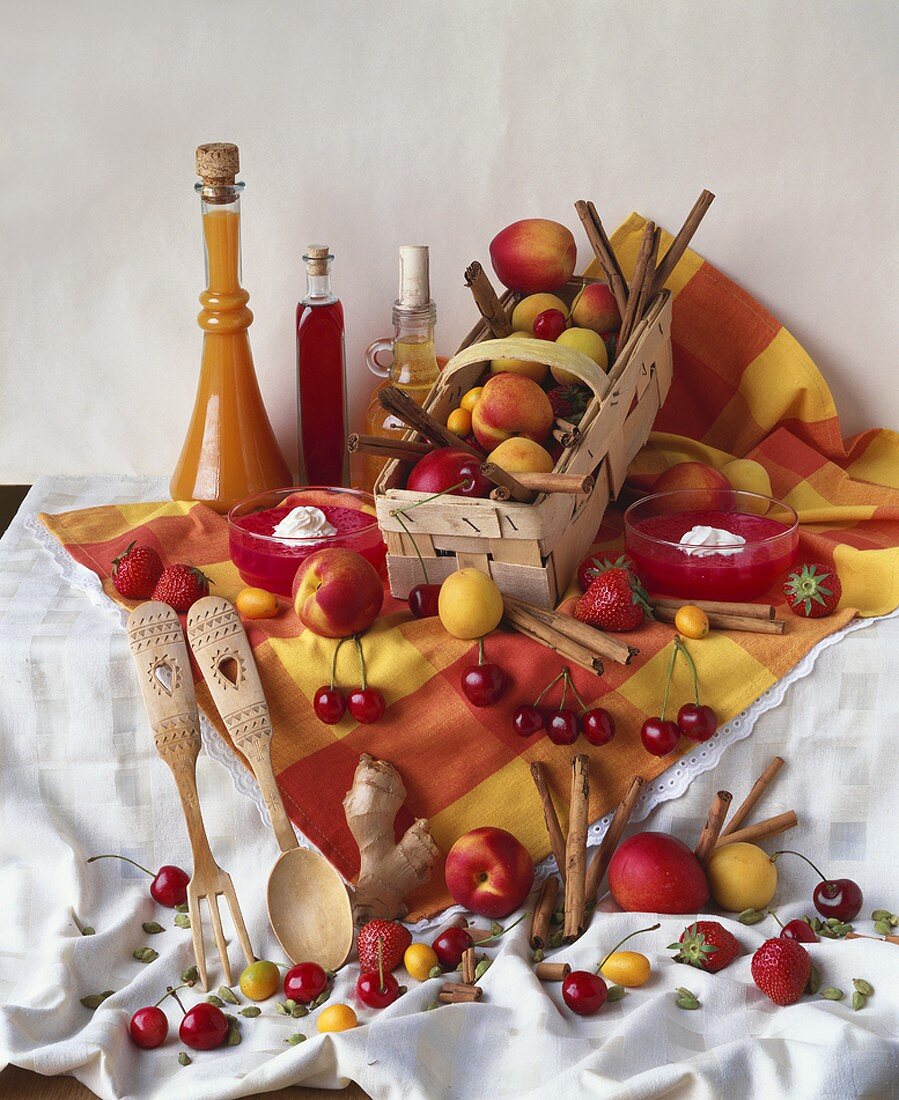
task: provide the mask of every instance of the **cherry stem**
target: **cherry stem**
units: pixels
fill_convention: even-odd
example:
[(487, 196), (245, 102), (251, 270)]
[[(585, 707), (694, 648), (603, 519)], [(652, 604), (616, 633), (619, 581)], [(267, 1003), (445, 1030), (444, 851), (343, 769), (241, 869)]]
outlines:
[(334, 690), (336, 677), (336, 666), (340, 648), (346, 639), (344, 638), (340, 638), (336, 645), (332, 659), (331, 667), (330, 686), (331, 690)]
[(811, 866), (820, 877), (825, 884), (831, 882), (810, 859), (797, 851), (791, 850), (780, 850), (773, 853), (770, 859), (772, 863), (776, 863), (777, 857), (783, 854), (791, 854), (797, 856)]
[(587, 706), (577, 690), (569, 673), (567, 681), (574, 695), (582, 709), (582, 713), (587, 711)]
[(545, 694), (561, 679), (563, 678), (568, 670), (567, 667), (563, 667), (562, 671), (549, 682), (539, 694), (533, 705), (536, 707)]
[(666, 713), (673, 673), (674, 666), (678, 653), (678, 636), (675, 634), (675, 642), (670, 660), (668, 666), (666, 682), (660, 719), (664, 722)]
[(361, 640), (358, 634), (353, 636), (359, 657), (361, 672), (361, 682), (362, 690), (365, 691), (367, 687), (366, 668), (365, 660)]
[(652, 926), (632, 932), (623, 938), (602, 960), (597, 968), (597, 973), (599, 973), (608, 960), (625, 942), (638, 935), (656, 930), (661, 927), (659, 922)]
[(382, 994), (386, 992), (386, 989), (384, 985), (383, 962), (383, 937), (378, 937), (378, 961), (379, 983), (378, 991)]
[(424, 560), (413, 534), (404, 519), (401, 512), (398, 511), (393, 514), (400, 524), (404, 532), (411, 540), (420, 564), (425, 584), (430, 584)]
[(169, 986), (167, 989), (167, 995), (170, 994), (173, 996), (181, 1009), (183, 1014), (186, 1016), (187, 1013), (181, 1000), (178, 996), (177, 991), (175, 987)]
[(122, 860), (134, 866), (155, 879), (157, 873), (152, 871), (128, 857), (116, 854), (103, 854), (90, 857), (85, 861), (89, 864), (101, 859), (110, 858), (114, 858)]
[(525, 912), (524, 914), (511, 924), (502, 929), (498, 932), (480, 941), (479, 942), (478, 946), (499, 938), (519, 924), (529, 916), (530, 916), (530, 912)]
[(168, 986), (166, 992), (154, 1005), (154, 1007), (158, 1007), (168, 996), (176, 996), (176, 991), (184, 988), (193, 987), (194, 983), (192, 982), (186, 982), (176, 987)]
[(559, 712), (565, 709), (565, 705), (568, 687), (570, 680), (570, 676), (567, 668), (563, 670), (563, 682), (562, 691), (559, 708)]
[(478, 639), (478, 665), (481, 666), (484, 664), (484, 638), (483, 636)]
[(696, 705), (700, 706), (700, 695), (698, 677), (695, 661), (685, 644), (680, 637), (675, 635), (675, 645), (684, 655), (688, 662), (691, 671)]
[(780, 920), (776, 912), (769, 908), (765, 911), (767, 911), (768, 915), (772, 916), (780, 927), (782, 930), (785, 926)]
[(421, 499), (413, 502), (400, 509), (392, 510), (389, 514), (394, 517), (398, 517), (400, 514), (405, 513), (414, 508), (429, 502), (442, 496), (451, 493), (457, 489), (472, 485), (472, 478), (463, 478), (461, 481), (437, 493), (432, 494)]

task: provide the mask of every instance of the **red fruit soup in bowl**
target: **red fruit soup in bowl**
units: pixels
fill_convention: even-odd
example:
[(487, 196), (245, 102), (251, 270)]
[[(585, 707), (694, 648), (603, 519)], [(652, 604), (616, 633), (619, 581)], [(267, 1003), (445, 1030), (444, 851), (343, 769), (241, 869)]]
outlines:
[(761, 494), (737, 490), (717, 492), (712, 500), (707, 489), (685, 489), (650, 495), (629, 506), (624, 517), (626, 550), (651, 591), (689, 599), (747, 601), (763, 595), (794, 563), (798, 549), (798, 516), (790, 506)]
[(374, 501), (370, 495), (353, 489), (312, 486), (277, 489), (251, 496), (235, 505), (228, 514), (230, 556), (245, 583), (290, 598), (295, 573), (304, 559), (321, 549), (339, 547), (354, 550), (367, 559), (379, 571), (383, 569), (386, 548), (376, 519)]

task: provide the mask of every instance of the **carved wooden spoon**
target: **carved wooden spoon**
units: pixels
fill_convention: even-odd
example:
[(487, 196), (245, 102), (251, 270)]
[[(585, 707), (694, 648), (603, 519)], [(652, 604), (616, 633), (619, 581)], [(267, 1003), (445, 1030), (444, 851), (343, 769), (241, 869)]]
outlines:
[(355, 937), (349, 894), (337, 870), (319, 853), (299, 847), (292, 824), (285, 811), (271, 763), (272, 728), (269, 711), (250, 644), (236, 609), (224, 598), (209, 596), (194, 603), (187, 617), (187, 639), (233, 744), (249, 761), (261, 791), (281, 853), (270, 873), (267, 888), (267, 901), (270, 923), (284, 951), (293, 962), (314, 961), (333, 971), (346, 961)]

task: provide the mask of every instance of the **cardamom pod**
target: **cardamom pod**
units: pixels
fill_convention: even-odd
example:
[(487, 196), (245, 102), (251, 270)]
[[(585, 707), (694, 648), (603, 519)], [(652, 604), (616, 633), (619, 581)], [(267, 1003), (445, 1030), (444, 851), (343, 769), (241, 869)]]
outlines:
[(834, 987), (828, 987), (821, 992), (821, 996), (825, 999), (836, 1001), (843, 999), (844, 993), (841, 989)]
[(891, 928), (899, 927), (899, 915), (892, 914), (889, 919), (889, 923)]
[(176, 927), (183, 929), (189, 929), (191, 926), (189, 916), (185, 913), (177, 913), (173, 920)]
[(81, 927), (81, 935), (85, 936), (95, 935), (95, 927), (88, 925)]
[(229, 986), (221, 985), (217, 991), (218, 996), (224, 1001), (233, 1005), (238, 1005), (241, 1003)]
[(165, 931), (164, 927), (154, 921), (151, 921), (142, 923), (142, 927), (145, 933), (150, 934), (157, 934)]
[(133, 957), (138, 961), (145, 964), (155, 961), (159, 957), (157, 952), (153, 949), (149, 947), (146, 947), (135, 950), (133, 953)]
[(834, 928), (842, 923), (838, 918), (834, 917), (830, 917), (826, 919), (826, 923), (829, 927)]
[(533, 952), (532, 961), (535, 964), (542, 962), (545, 957), (544, 953), (542, 949), (538, 948)]
[(817, 993), (820, 987), (821, 975), (817, 967), (813, 964), (811, 968), (810, 976), (806, 988), (806, 992), (813, 994)]
[(425, 1011), (430, 1011), (438, 1008), (440, 1002), (432, 1001), (425, 1007)]
[(562, 944), (563, 938), (563, 933), (561, 929), (560, 930), (552, 934), (548, 942), (548, 947), (551, 949), (559, 948)]
[(278, 1002), (275, 1007), (277, 1014), (284, 1015), (289, 1015), (290, 1011), (284, 1003)]
[(678, 996), (676, 999), (676, 1005), (682, 1009), (693, 1010), (700, 1008), (700, 1002), (694, 997)]
[(240, 1015), (249, 1018), (254, 1018), (260, 1016), (262, 1011), (258, 1006), (252, 1005), (240, 1010)]
[(485, 958), (477, 963), (475, 970), (475, 980), (479, 981), (489, 968), (492, 960)]
[(819, 932), (823, 926), (820, 918), (816, 916), (810, 922), (810, 926), (813, 931)]
[(504, 930), (503, 926), (499, 922), (495, 921), (491, 921), (490, 928), (492, 936), (498, 936), (502, 934)]
[(442, 968), (438, 965), (436, 965), (430, 969), (428, 973), (428, 978), (434, 978), (442, 976), (443, 972)]
[(767, 914), (763, 911), (759, 911), (753, 908), (747, 908), (740, 913), (738, 917), (738, 921), (746, 925), (753, 925), (759, 922), (765, 918)]
[(188, 913), (189, 909), (187, 903), (180, 903), (176, 905), (175, 904), (174, 908), (176, 912), (184, 914), (184, 913)]
[(287, 1038), (285, 1041), (288, 1045), (296, 1045), (306, 1040), (307, 1036), (302, 1033), (295, 1033)]
[(195, 966), (191, 966), (182, 972), (181, 977), (181, 981), (188, 984), (196, 982), (199, 978), (198, 968)]
[(625, 994), (625, 988), (619, 985), (613, 985), (608, 988), (606, 998), (607, 1001), (612, 1002), (620, 1001)]
[(853, 1010), (857, 1011), (865, 1007), (868, 998), (862, 993), (856, 990), (852, 996), (852, 1006)]
[(188, 1054), (184, 1051), (180, 1051), (178, 1057), (178, 1061), (181, 1066), (187, 1066), (192, 1064), (192, 1060)]
[(330, 998), (333, 986), (328, 986), (309, 1005), (309, 1010), (313, 1010), (319, 1007), (323, 1004)]
[(230, 1046), (235, 1046), (241, 1044), (241, 1035), (239, 1026), (232, 1025), (229, 1029), (226, 1039), (225, 1045)]
[(212, 994), (205, 997), (206, 1003), (213, 1005), (219, 1008), (223, 1008), (224, 1002), (219, 996)]
[(886, 920), (877, 920), (874, 925), (875, 931), (882, 935), (887, 935), (891, 934), (892, 928), (890, 921)]
[(857, 978), (853, 980), (853, 986), (857, 991), (866, 997), (871, 997), (874, 993), (874, 987), (867, 981), (863, 979)]
[(116, 991), (108, 990), (101, 993), (88, 995), (80, 999), (80, 1003), (85, 1007), (94, 1011), (106, 999)]
[(564, 922), (564, 910), (555, 910), (552, 915), (551, 920), (551, 925), (562, 925)]
[(885, 920), (889, 922), (893, 914), (884, 909), (877, 909), (872, 912), (871, 917), (873, 921)]
[(296, 1006), (292, 1009), (290, 1014), (292, 1018), (297, 1019), (307, 1016), (309, 1011), (306, 1006), (301, 1004)]

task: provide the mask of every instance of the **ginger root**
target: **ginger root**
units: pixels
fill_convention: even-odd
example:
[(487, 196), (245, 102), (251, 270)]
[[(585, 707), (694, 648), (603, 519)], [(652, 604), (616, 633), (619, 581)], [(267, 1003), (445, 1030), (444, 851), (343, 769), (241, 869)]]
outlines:
[(390, 764), (362, 753), (354, 775), (353, 784), (343, 802), (347, 822), (360, 850), (360, 870), (353, 897), (353, 916), (358, 925), (372, 919), (392, 919), (404, 917), (409, 910), (404, 903), (405, 895), (429, 879), (438, 851), (426, 819), (417, 819), (399, 841), (395, 841), (394, 824), (396, 814), (405, 799), (406, 791), (398, 771)]

